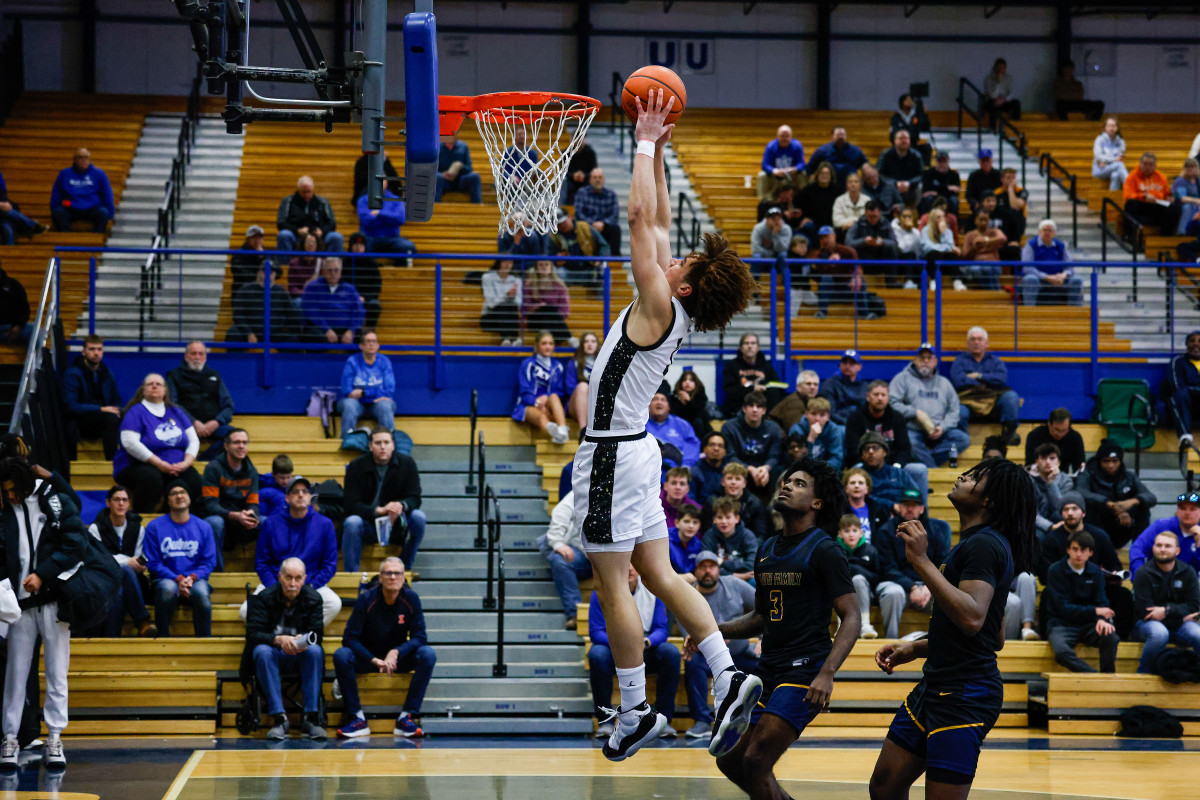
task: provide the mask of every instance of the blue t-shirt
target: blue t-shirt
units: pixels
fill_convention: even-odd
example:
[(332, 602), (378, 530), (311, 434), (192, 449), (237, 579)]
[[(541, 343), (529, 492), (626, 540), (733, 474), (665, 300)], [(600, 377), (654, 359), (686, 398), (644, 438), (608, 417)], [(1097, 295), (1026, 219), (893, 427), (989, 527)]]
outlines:
[(858, 517), (863, 534), (863, 539), (870, 544), (871, 536), (871, 529), (870, 510), (868, 505), (864, 504), (862, 507), (852, 509), (853, 513)]

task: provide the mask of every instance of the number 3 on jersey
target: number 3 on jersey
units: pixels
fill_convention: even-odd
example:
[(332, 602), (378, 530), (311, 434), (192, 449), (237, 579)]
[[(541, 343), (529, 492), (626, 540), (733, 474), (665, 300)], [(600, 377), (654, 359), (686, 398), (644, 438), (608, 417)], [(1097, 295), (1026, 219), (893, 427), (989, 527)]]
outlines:
[(782, 591), (777, 589), (770, 591), (769, 598), (771, 604), (770, 615), (770, 621), (774, 622), (778, 622), (782, 620), (783, 611), (782, 602)]

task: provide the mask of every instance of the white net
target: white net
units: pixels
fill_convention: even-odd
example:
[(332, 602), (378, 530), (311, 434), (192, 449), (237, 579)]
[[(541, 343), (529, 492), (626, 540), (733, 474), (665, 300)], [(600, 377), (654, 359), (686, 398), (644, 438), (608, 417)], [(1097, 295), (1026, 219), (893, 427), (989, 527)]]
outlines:
[(513, 234), (519, 229), (526, 234), (552, 232), (556, 227), (560, 193), (569, 161), (582, 144), (586, 133), (599, 108), (598, 102), (554, 97), (547, 101), (534, 105), (504, 105), (471, 114), (483, 139), (491, 165), (500, 213), (498, 231)]

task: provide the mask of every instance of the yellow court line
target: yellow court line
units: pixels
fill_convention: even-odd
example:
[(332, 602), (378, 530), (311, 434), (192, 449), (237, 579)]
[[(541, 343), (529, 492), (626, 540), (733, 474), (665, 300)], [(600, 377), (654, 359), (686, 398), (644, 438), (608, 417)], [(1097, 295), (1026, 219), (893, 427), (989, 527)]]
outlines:
[(205, 751), (195, 750), (191, 755), (170, 786), (167, 792), (164, 796), (163, 800), (176, 800), (204, 755)]

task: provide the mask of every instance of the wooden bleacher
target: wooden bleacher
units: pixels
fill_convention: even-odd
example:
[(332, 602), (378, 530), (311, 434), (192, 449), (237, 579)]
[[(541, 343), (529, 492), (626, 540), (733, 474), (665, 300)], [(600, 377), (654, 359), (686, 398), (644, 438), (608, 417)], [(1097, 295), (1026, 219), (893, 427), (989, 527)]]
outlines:
[[(774, 110), (738, 109), (736, 113), (719, 109), (689, 109), (686, 119), (674, 132), (673, 142), (680, 159), (713, 220), (737, 249), (747, 252), (758, 200), (754, 188), (747, 188), (745, 178), (758, 174), (763, 147), (782, 122), (788, 123), (809, 154), (828, 140), (833, 125), (844, 125), (872, 164), (889, 145), (887, 127), (891, 112), (839, 111), (806, 111), (801, 115), (786, 115)], [(875, 321), (855, 320), (851, 305), (832, 305), (827, 319), (815, 320), (813, 307), (793, 308), (792, 339), (806, 347), (837, 349), (852, 341), (861, 349), (894, 349), (918, 344), (922, 302), (928, 303), (928, 317), (932, 320), (934, 299), (922, 292), (885, 288), (882, 277), (869, 275), (870, 288), (886, 301), (888, 315)], [(1013, 348), (1014, 309), (1012, 293), (1002, 291), (953, 292), (948, 289), (943, 294), (943, 336), (950, 342), (963, 337), (972, 325), (983, 325), (992, 332), (992, 346), (1000, 350)], [(1090, 318), (1088, 308), (1064, 306), (1021, 308), (1016, 312), (1022, 350), (1089, 350)], [(1099, 336), (1099, 349), (1107, 353), (1128, 352), (1129, 342), (1115, 338), (1113, 324), (1102, 321)], [(965, 180), (974, 164), (953, 164)]]
[[(361, 154), (361, 136), (353, 126), (338, 126), (329, 134), (314, 126), (247, 126), (233, 230), (229, 247), (240, 248), (249, 225), (258, 224), (266, 230), (266, 247), (275, 247), (277, 207), (283, 198), (295, 191), (296, 180), (304, 173), (313, 177), (318, 194), (330, 199), (340, 231), (346, 238), (358, 228), (357, 212), (351, 201), (354, 162)], [(470, 146), (473, 166), (483, 179), (483, 204), (471, 204), (464, 193), (448, 193), (429, 222), (404, 225), (401, 233), (415, 243), (420, 253), (495, 253), (499, 214), (487, 155), (474, 124), (468, 120), (459, 135)], [(382, 343), (433, 344), (434, 338), (435, 267), (431, 261), (416, 260), (414, 267), (403, 267), (403, 259), (383, 262), (382, 314), (378, 328)], [(480, 330), (478, 322), (483, 308), (480, 288), (462, 283), (468, 271), (489, 269), (490, 261), (447, 260), (443, 262), (443, 344), (499, 345), (499, 337)], [(575, 336), (602, 328), (603, 303), (600, 292), (572, 285), (569, 324)], [(613, 314), (633, 299), (621, 265), (614, 266), (612, 297)], [(223, 304), (215, 335), (221, 339), (232, 323), (229, 304)], [(404, 149), (388, 149), (388, 158), (403, 172)], [(388, 114), (402, 114), (402, 107), (389, 105)], [(224, 293), (228, 298), (232, 279), (227, 276)]]
[[(1165, 710), (1181, 721), (1186, 736), (1200, 735), (1200, 687), (1191, 683), (1174, 684), (1152, 675), (1127, 674), (1119, 666), (1117, 674), (1048, 673), (1044, 700), (1040, 696), (1036, 699), (1045, 704), (1049, 733), (1112, 735), (1120, 729), (1119, 714), (1133, 705), (1150, 705)], [(1120, 649), (1132, 646), (1121, 644)]]

